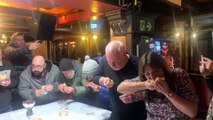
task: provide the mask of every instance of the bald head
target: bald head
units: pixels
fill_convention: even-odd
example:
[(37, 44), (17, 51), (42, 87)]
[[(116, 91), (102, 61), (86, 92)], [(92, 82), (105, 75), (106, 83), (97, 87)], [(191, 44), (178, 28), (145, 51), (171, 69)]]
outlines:
[(45, 70), (46, 66), (45, 60), (43, 56), (35, 56), (32, 61), (32, 66), (31, 64), (32, 68), (32, 75), (39, 78), (41, 77)]
[(112, 53), (119, 54), (125, 53), (125, 48), (122, 42), (120, 41), (112, 41), (108, 43), (105, 49), (105, 53), (108, 54)]
[(109, 42), (105, 49), (106, 58), (107, 62), (109, 65), (113, 70), (119, 70), (123, 68), (126, 64), (128, 60), (128, 57), (126, 53), (125, 48), (122, 42), (118, 41), (113, 41)]
[(43, 56), (35, 56), (32, 61), (32, 64), (37, 65), (44, 65), (45, 64), (45, 60)]

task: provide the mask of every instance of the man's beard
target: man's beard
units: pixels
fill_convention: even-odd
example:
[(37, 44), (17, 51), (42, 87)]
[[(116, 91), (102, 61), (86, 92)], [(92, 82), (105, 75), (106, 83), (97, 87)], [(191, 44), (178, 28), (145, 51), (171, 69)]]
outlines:
[(39, 72), (41, 71), (32, 71), (32, 76), (38, 79), (40, 79), (41, 78), (43, 73), (44, 73), (44, 69), (43, 71)]

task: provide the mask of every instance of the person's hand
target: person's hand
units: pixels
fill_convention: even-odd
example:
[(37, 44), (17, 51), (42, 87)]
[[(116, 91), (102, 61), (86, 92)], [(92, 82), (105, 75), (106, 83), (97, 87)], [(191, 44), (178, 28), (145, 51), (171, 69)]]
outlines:
[(91, 82), (87, 85), (89, 86), (94, 90), (92, 91), (99, 92), (101, 88), (101, 86), (97, 85), (92, 82)]
[(202, 65), (200, 65), (199, 68), (200, 73), (204, 76), (208, 76), (211, 75), (211, 72), (208, 70)]
[(168, 91), (171, 91), (168, 85), (166, 80), (164, 79), (166, 78), (161, 78), (157, 77), (155, 80), (154, 87), (156, 91), (165, 95), (166, 95), (170, 92)]
[(40, 45), (40, 42), (39, 44), (36, 40), (36, 42), (34, 42), (30, 44), (29, 45), (29, 50), (33, 50), (37, 49)]
[(11, 83), (11, 82), (10, 78), (6, 79), (8, 80), (0, 81), (0, 85), (4, 87), (8, 87)]
[(155, 81), (153, 80), (146, 80), (145, 83), (146, 89), (151, 90), (155, 90), (154, 85)]
[(88, 85), (92, 82), (88, 80), (84, 80), (83, 83), (84, 86), (90, 86)]
[(58, 87), (59, 89), (62, 93), (65, 93), (65, 90), (64, 90), (66, 86), (66, 84), (64, 83), (61, 84), (60, 83)]
[(103, 80), (103, 85), (109, 88), (113, 87), (114, 83), (113, 80), (109, 79), (111, 78), (105, 77), (101, 79)]
[(69, 94), (74, 92), (76, 90), (74, 88), (69, 86), (65, 86), (64, 89), (65, 93)]
[(213, 61), (211, 59), (204, 57), (203, 56), (203, 61), (198, 62), (200, 63), (199, 69), (201, 74), (205, 76), (211, 75), (211, 74), (213, 71)]
[(38, 97), (44, 95), (43, 92), (45, 92), (41, 89), (37, 89), (36, 91), (35, 89), (35, 95)]
[(120, 95), (119, 97), (122, 102), (126, 104), (133, 103), (134, 101), (134, 96), (131, 94), (122, 94), (124, 95)]
[(47, 85), (45, 85), (45, 91), (50, 92), (53, 90), (53, 85), (51, 84)]

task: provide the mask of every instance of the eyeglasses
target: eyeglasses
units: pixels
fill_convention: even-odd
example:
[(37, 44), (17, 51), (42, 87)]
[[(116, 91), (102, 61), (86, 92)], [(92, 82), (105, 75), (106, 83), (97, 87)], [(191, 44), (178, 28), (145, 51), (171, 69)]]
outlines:
[(40, 69), (44, 67), (44, 65), (35, 65), (33, 64), (31, 65), (33, 69), (38, 68), (36, 69)]
[(144, 73), (145, 77), (155, 76), (159, 75), (160, 71), (160, 69), (156, 69), (148, 73)]

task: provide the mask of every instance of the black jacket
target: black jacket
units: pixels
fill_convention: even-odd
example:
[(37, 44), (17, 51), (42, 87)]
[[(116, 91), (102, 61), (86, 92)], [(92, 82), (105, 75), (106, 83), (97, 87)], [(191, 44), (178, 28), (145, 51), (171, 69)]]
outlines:
[(19, 76), (21, 72), (31, 63), (32, 57), (31, 50), (29, 50), (29, 46), (20, 47), (16, 45), (14, 41), (12, 39), (9, 44), (8, 44), (4, 50), (4, 54), (5, 58), (11, 62), (14, 67), (14, 69)]
[(108, 64), (105, 57), (100, 61), (100, 65), (95, 74), (94, 75), (94, 82), (97, 84), (99, 84), (99, 79), (101, 76), (108, 77), (114, 81), (114, 83), (113, 87), (109, 89), (109, 97), (112, 110), (111, 120), (145, 120), (146, 118), (146, 113), (144, 101), (135, 102), (130, 104), (126, 104), (122, 102), (119, 98), (119, 97), (121, 94), (117, 92), (117, 86), (123, 81), (127, 79), (134, 78), (138, 76), (138, 58), (130, 55), (130, 56), (129, 60), (125, 66), (125, 67), (118, 71), (114, 71)]

